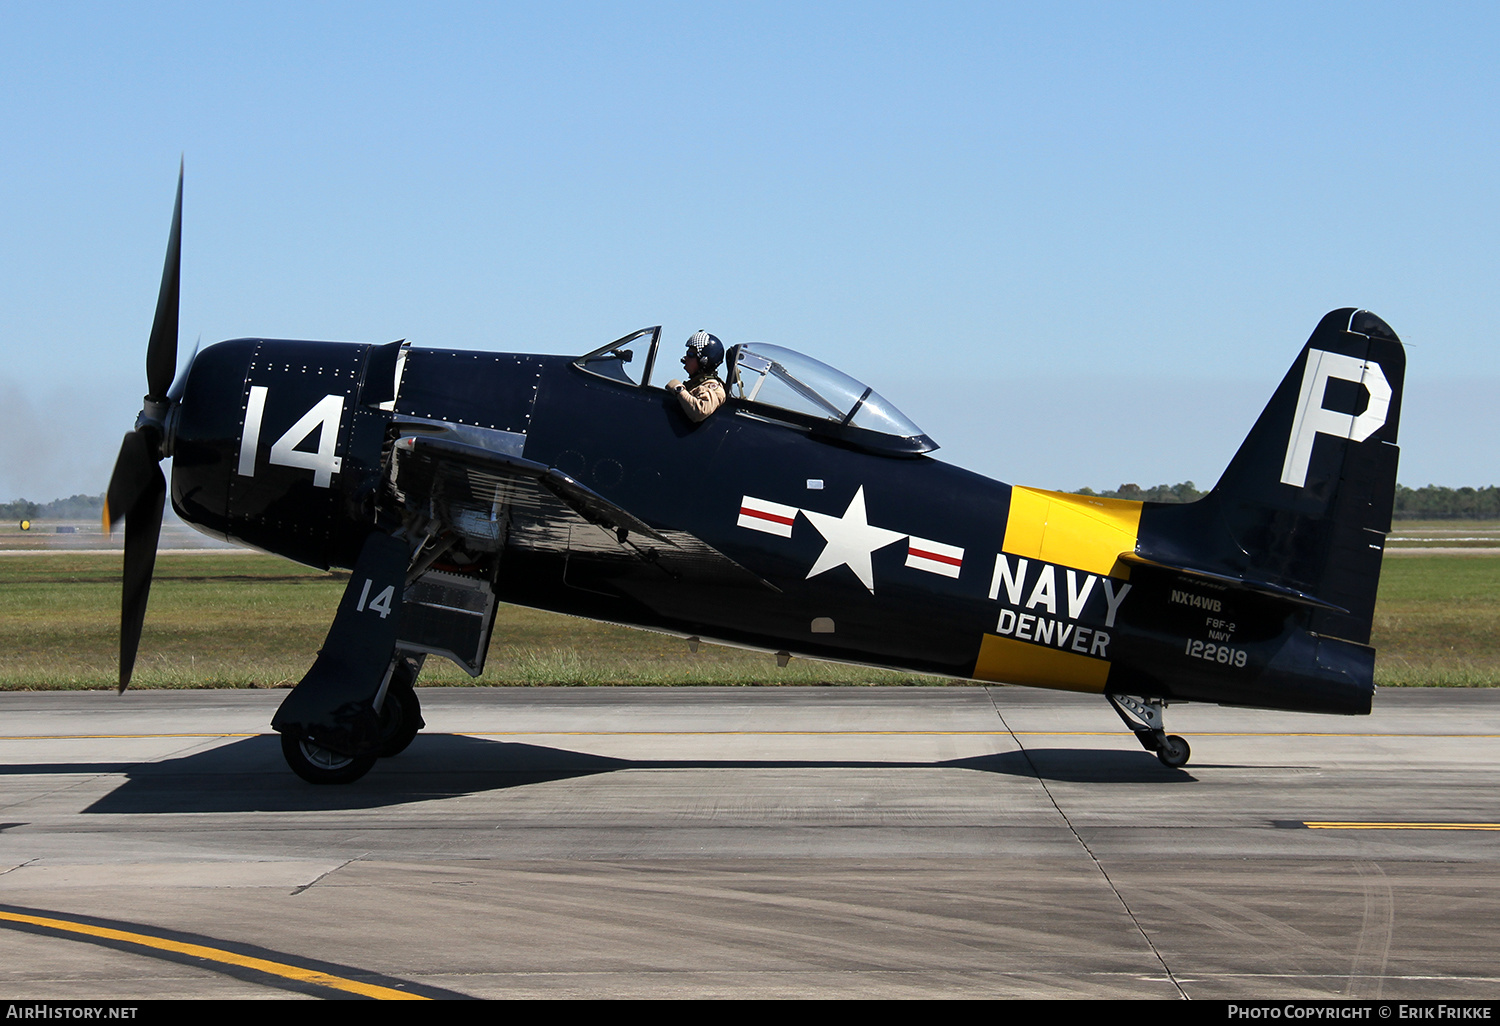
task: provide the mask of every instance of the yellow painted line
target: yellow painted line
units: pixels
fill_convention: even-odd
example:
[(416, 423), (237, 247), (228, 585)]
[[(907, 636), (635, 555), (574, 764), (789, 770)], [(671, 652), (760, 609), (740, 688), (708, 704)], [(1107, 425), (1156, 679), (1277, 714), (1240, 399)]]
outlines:
[[(553, 730), (549, 729), (434, 732), (425, 736), (491, 737), (512, 736), (910, 736), (997, 736), (1038, 737), (1129, 737), (1125, 730), (1077, 731), (1050, 730), (1038, 731), (1012, 731), (1002, 728), (987, 730), (768, 730), (756, 731), (734, 730)], [(1448, 733), (1444, 734), (1413, 733), (1313, 732), (1190, 731), (1192, 737), (1290, 738), (1370, 738), (1497, 739), (1500, 734)], [(224, 732), (34, 735), (0, 735), (0, 741), (246, 738), (277, 735), (269, 731), (254, 732)]]
[(364, 983), (288, 964), (236, 953), (203, 945), (170, 940), (145, 934), (54, 918), (0, 911), (0, 920), (38, 926), (60, 931), (127, 943), (153, 949), (188, 955), (228, 965), (256, 970), (271, 975), (357, 994), (366, 997), (387, 1000), (430, 1000), (422, 996), (382, 986)]
[[(1003, 728), (995, 730), (868, 730), (826, 731), (604, 731), (548, 730), (451, 732), (451, 736), (476, 737), (526, 736), (835, 736), (974, 736), (981, 737), (1004, 736), (1029, 737), (1132, 737), (1124, 730), (1094, 731), (1010, 731)], [(1500, 734), (1450, 734), (1307, 732), (1211, 732), (1191, 731), (1191, 737), (1254, 737), (1272, 738), (1303, 737), (1350, 738), (1419, 738), (1450, 739), (1465, 738), (1488, 739), (1500, 738)]]
[(1500, 831), (1500, 823), (1452, 823), (1430, 822), (1331, 822), (1304, 822), (1304, 827), (1312, 829), (1363, 830), (1467, 830)]

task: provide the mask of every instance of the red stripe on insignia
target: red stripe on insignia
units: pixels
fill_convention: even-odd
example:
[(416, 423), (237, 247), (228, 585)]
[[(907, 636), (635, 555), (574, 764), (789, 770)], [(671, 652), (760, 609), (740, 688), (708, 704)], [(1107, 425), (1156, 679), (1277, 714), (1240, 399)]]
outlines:
[(795, 523), (795, 519), (743, 506), (740, 509), (740, 515), (750, 516), (780, 524), (789, 526)]
[(962, 559), (927, 551), (919, 549), (913, 547), (909, 547), (909, 554), (915, 556), (955, 566), (961, 566)]

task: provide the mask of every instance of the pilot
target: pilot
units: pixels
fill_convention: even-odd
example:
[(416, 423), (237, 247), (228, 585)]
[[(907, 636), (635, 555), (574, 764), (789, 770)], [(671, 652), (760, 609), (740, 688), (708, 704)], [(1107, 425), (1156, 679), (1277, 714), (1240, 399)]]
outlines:
[(694, 422), (702, 422), (725, 402), (726, 392), (723, 382), (715, 374), (723, 360), (725, 351), (722, 342), (715, 336), (702, 329), (690, 336), (686, 344), (687, 351), (681, 362), (689, 377), (686, 384), (675, 378), (667, 383), (667, 390), (676, 394), (687, 416)]

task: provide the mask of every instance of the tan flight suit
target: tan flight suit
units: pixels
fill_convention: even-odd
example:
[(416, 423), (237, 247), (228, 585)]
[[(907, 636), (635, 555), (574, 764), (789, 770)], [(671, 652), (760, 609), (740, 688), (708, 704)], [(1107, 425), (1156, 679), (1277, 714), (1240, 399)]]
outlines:
[[(687, 416), (696, 423), (704, 420), (718, 409), (725, 402), (726, 392), (723, 383), (711, 373), (704, 373), (695, 376), (688, 381), (683, 391), (676, 393)], [(683, 384), (679, 379), (672, 379), (667, 386), (670, 391)]]

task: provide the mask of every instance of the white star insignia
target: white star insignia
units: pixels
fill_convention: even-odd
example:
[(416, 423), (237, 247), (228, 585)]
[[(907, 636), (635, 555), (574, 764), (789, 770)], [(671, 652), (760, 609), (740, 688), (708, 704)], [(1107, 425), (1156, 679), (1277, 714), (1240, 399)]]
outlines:
[(809, 578), (841, 566), (848, 566), (872, 595), (874, 590), (871, 558), (873, 551), (908, 537), (904, 534), (868, 525), (863, 490), (861, 485), (841, 518), (804, 509), (800, 510), (826, 540), (825, 548), (807, 574)]

